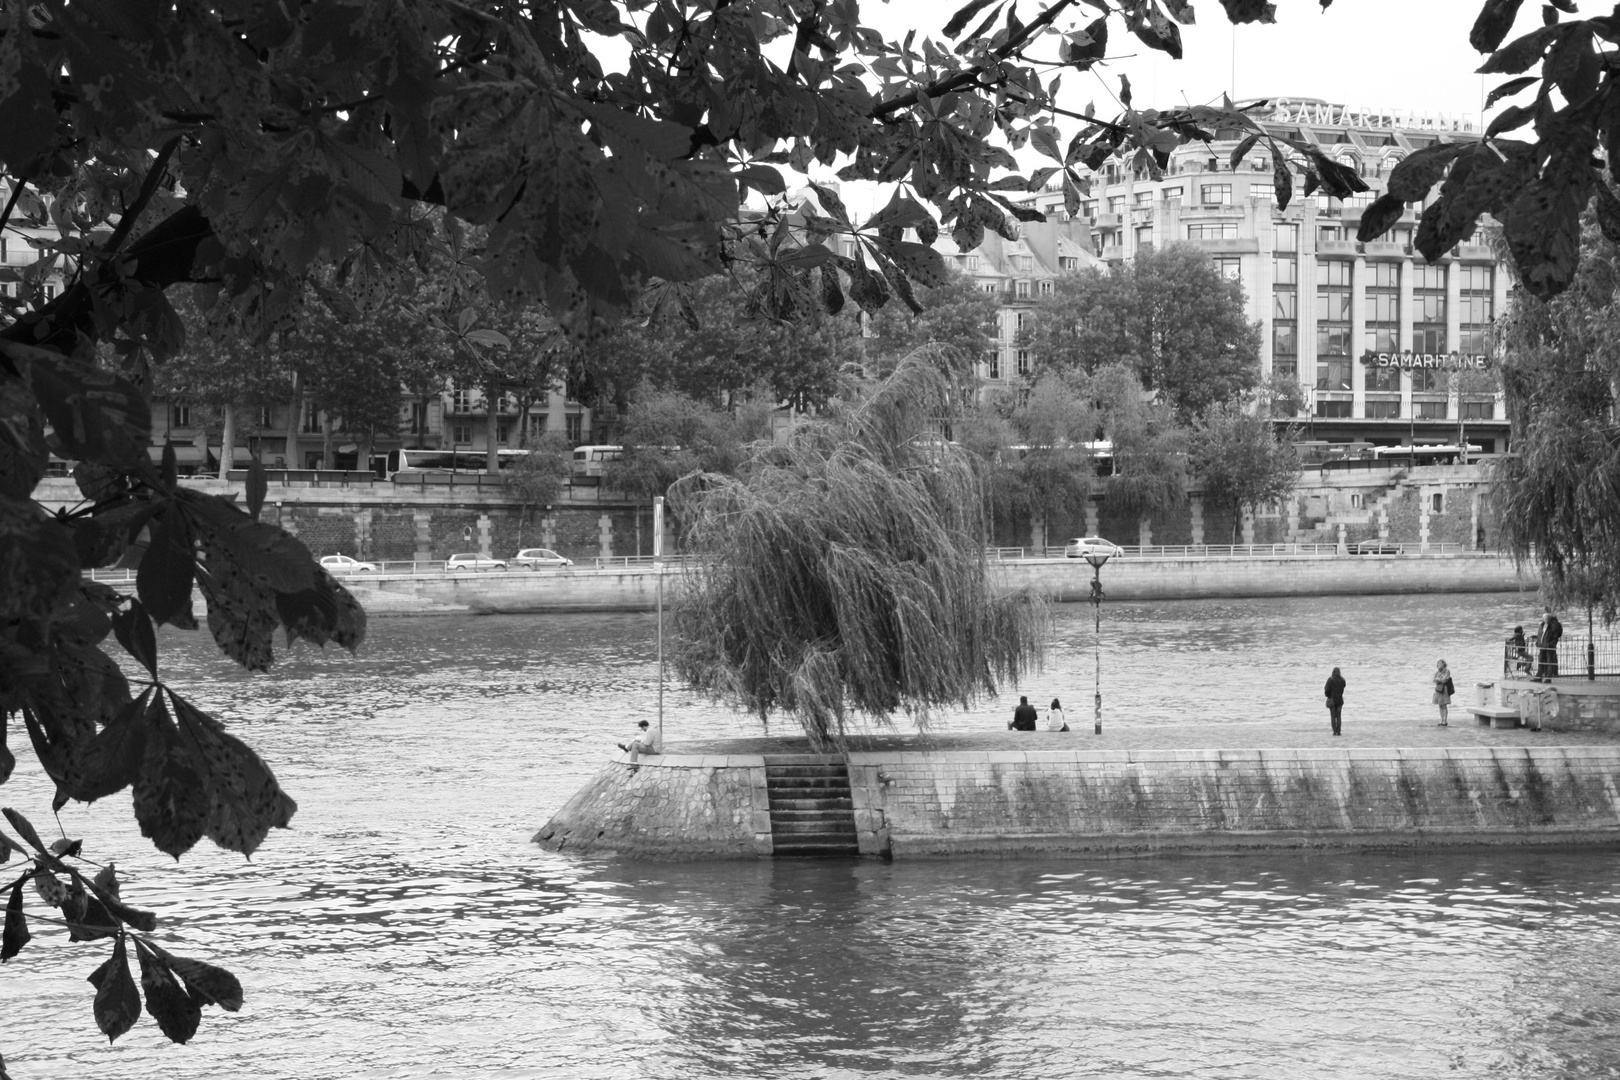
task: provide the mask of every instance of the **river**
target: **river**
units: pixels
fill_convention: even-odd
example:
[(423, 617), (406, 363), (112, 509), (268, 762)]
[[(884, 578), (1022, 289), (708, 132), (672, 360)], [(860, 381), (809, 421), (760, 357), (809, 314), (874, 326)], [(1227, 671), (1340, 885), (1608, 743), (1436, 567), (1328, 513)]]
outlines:
[[(250, 863), (205, 844), (175, 864), (138, 837), (126, 793), (61, 815), (91, 858), (117, 860), (128, 901), (158, 910), (165, 947), (233, 968), (247, 989), (240, 1014), (209, 1009), (192, 1044), (172, 1047), (147, 1019), (112, 1046), (94, 1030), (87, 973), (108, 953), (107, 942), (71, 944), (48, 928), (0, 973), (0, 1049), (14, 1077), (184, 1078), (559, 1077), (667, 1078), (1170, 1077), (1583, 1077), (1620, 1075), (1620, 868), (1609, 854), (1508, 851), (1441, 855), (1259, 855), (1228, 859), (774, 862), (661, 865), (581, 861), (537, 849), (527, 839), (611, 754), (611, 741), (653, 706), (652, 619), (647, 615), (378, 619), (360, 656), (299, 647), (266, 677), (240, 674), (200, 635), (165, 631), (169, 678), (215, 711), (267, 758), (301, 806), (290, 831), (274, 833)], [(1163, 724), (1189, 714), (1321, 721), (1318, 690), (1329, 666), (1344, 667), (1352, 709), (1419, 724), (1429, 718), (1427, 675), (1442, 654), (1463, 681), (1492, 671), (1504, 633), (1534, 616), (1528, 595), (1108, 604), (1104, 609), (1103, 680), (1111, 723)], [(1027, 688), (1033, 698), (1090, 693), (1091, 609), (1060, 608), (1053, 664)], [(757, 724), (672, 691), (665, 712), (670, 738), (758, 733)], [(47, 825), (49, 791), (12, 730), (21, 765), (0, 799)], [(1004, 699), (938, 721), (946, 731), (1003, 726)]]

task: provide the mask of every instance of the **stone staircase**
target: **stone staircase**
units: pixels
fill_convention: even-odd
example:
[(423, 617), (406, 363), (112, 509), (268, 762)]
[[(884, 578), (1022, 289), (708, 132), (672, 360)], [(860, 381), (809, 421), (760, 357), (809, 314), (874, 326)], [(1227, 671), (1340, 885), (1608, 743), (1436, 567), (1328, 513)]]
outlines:
[(806, 857), (853, 857), (859, 854), (847, 765), (842, 762), (808, 764), (783, 762), (766, 756), (766, 779), (774, 855)]

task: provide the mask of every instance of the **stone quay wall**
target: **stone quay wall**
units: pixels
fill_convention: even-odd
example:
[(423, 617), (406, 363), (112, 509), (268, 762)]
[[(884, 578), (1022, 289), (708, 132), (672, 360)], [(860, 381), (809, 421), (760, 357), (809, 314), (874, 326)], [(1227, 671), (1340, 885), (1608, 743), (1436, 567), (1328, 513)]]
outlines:
[[(1261, 849), (1343, 849), (1526, 845), (1620, 845), (1620, 747), (1545, 746), (1521, 748), (1318, 749), (944, 752), (856, 752), (847, 757), (860, 853), (897, 858), (1042, 853), (1112, 856)], [(769, 855), (771, 846), (762, 756), (668, 756), (648, 759), (633, 773), (624, 761), (608, 765), (533, 838), (552, 850), (658, 859), (745, 858)]]
[(715, 757), (693, 755), (643, 759), (649, 763), (633, 771), (626, 760), (599, 771), (532, 839), (550, 850), (664, 860), (753, 857), (771, 854), (771, 831), (764, 762), (761, 756)]
[[(1536, 588), (1533, 577), (1519, 578), (1510, 559), (1483, 556), (1363, 557), (1282, 557), (1255, 558), (1157, 559), (1127, 557), (1109, 561), (1102, 574), (1108, 601), (1126, 600), (1394, 594), (1436, 592), (1500, 592)], [(570, 570), (421, 576), (399, 575), (361, 575), (343, 579), (362, 605), (381, 614), (414, 612), (405, 600), (420, 599), (420, 612), (547, 613), (590, 611), (652, 611), (657, 603), (657, 576), (650, 566), (593, 570), (575, 567)], [(1059, 602), (1086, 601), (1090, 595), (1091, 568), (1082, 560), (1061, 558), (997, 563), (991, 568), (997, 584), (1006, 589), (1027, 588)], [(671, 564), (665, 581), (665, 604), (671, 603), (682, 582), (678, 564)]]

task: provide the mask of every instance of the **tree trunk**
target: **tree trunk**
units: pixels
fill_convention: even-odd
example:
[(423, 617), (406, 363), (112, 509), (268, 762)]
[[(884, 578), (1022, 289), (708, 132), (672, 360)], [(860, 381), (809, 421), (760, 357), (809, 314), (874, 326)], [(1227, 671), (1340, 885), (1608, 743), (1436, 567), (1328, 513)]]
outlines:
[(375, 438), (375, 426), (368, 426), (364, 440), (360, 445), (357, 457), (357, 470), (369, 472), (373, 469), (371, 460)]
[(223, 406), (223, 417), (221, 443), (219, 458), (219, 479), (228, 479), (228, 474), (234, 465), (234, 445), (237, 428), (234, 405), (228, 403)]
[(486, 432), (486, 471), (492, 475), (498, 473), (499, 467), (498, 446), (496, 437), (498, 428), (500, 403), (498, 395), (499, 385), (496, 381), (492, 380), (486, 384), (485, 392), (487, 417)]
[(297, 469), (302, 467), (298, 457), (298, 436), (301, 425), (302, 399), (301, 378), (296, 372), (293, 377), (293, 389), (290, 401), (286, 429), (286, 444), (284, 452), (284, 467), (288, 469)]
[(320, 463), (320, 468), (329, 469), (333, 468), (333, 421), (330, 414), (323, 414), (321, 418), (322, 449)]
[(420, 422), (417, 431), (417, 449), (425, 448), (425, 437), (427, 433), (429, 408), (431, 399), (430, 393), (424, 391), (421, 396), (421, 402), (422, 406)]

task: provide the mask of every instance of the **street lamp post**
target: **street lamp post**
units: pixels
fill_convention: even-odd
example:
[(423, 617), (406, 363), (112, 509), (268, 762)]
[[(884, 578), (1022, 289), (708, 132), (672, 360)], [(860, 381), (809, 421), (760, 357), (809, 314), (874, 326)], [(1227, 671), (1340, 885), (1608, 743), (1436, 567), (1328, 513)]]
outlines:
[(1094, 551), (1086, 553), (1084, 557), (1094, 570), (1094, 576), (1091, 586), (1091, 598), (1094, 609), (1094, 657), (1095, 663), (1094, 734), (1100, 735), (1102, 731), (1102, 696), (1100, 690), (1100, 606), (1103, 596), (1100, 578), (1100, 570), (1110, 557), (1108, 553)]

